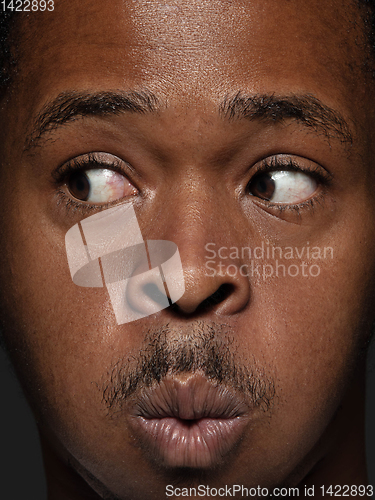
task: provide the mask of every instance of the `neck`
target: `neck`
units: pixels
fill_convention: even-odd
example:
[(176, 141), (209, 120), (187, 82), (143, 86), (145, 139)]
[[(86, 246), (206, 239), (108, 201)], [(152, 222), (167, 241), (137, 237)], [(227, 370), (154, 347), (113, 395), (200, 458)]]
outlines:
[(54, 449), (54, 446), (50, 444), (50, 439), (41, 435), (41, 444), (45, 471), (46, 475), (48, 496), (48, 500), (101, 500), (100, 496), (96, 494), (86, 482), (73, 468), (68, 465), (68, 460), (60, 459), (60, 453)]
[[(303, 498), (311, 498), (312, 487), (314, 487), (314, 499), (327, 498), (326, 490), (331, 484), (333, 488), (333, 496), (335, 491), (334, 487), (355, 486), (368, 485), (368, 480), (366, 462), (365, 433), (365, 369), (363, 368), (353, 381), (343, 401), (319, 442), (318, 446), (319, 450), (323, 450), (315, 464), (310, 471), (299, 484), (300, 494)], [(305, 486), (310, 489), (308, 495), (305, 490)], [(322, 485), (325, 489), (323, 496)], [(340, 496), (344, 493), (341, 488)], [(316, 456), (316, 452), (311, 453)]]

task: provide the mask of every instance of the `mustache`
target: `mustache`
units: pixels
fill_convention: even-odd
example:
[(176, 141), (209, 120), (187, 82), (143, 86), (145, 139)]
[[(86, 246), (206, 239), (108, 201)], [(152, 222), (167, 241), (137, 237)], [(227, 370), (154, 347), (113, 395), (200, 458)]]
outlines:
[(144, 347), (137, 356), (125, 357), (113, 364), (103, 378), (100, 385), (102, 392), (102, 399), (110, 413), (120, 409), (128, 401), (131, 396), (145, 388), (158, 384), (167, 377), (198, 372), (203, 373), (206, 378), (217, 385), (224, 384), (241, 393), (252, 406), (259, 407), (266, 411), (271, 409), (276, 394), (275, 377), (260, 367), (253, 356), (251, 360), (243, 358), (239, 353), (240, 349), (230, 328), (226, 325), (208, 324), (204, 322), (196, 322), (186, 330), (173, 327), (168, 324), (156, 330), (148, 331), (145, 338)]

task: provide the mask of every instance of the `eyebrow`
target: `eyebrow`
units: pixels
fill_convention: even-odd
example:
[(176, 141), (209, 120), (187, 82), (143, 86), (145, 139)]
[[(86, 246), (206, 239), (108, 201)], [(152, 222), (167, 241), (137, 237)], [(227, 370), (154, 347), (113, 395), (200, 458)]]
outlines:
[[(270, 123), (280, 123), (289, 120), (294, 120), (306, 127), (322, 133), (328, 138), (333, 136), (339, 138), (344, 143), (352, 143), (353, 139), (348, 123), (337, 111), (324, 104), (314, 96), (310, 94), (280, 96), (276, 94), (248, 94), (240, 91), (234, 94), (225, 96), (218, 109), (221, 117), (228, 120), (245, 119), (252, 121), (261, 120)], [(142, 114), (154, 113), (162, 108), (160, 100), (155, 94), (147, 90), (126, 92), (118, 91), (96, 92), (85, 92), (73, 91), (63, 92), (50, 102), (45, 105), (34, 122), (31, 134), (27, 137), (25, 151), (37, 146), (46, 133), (55, 130), (70, 121), (89, 116), (119, 115), (126, 112)]]
[(37, 145), (46, 133), (55, 130), (66, 123), (87, 116), (95, 116), (118, 115), (124, 112), (129, 112), (143, 114), (157, 111), (160, 107), (159, 101), (155, 94), (148, 90), (125, 92), (119, 91), (97, 92), (87, 92), (69, 91), (60, 93), (57, 97), (45, 105), (34, 122), (31, 134), (27, 137), (25, 151)]
[(242, 92), (238, 92), (232, 96), (227, 95), (221, 104), (219, 110), (221, 115), (229, 120), (236, 119), (262, 120), (267, 122), (276, 123), (280, 123), (289, 120), (294, 120), (306, 127), (322, 133), (328, 138), (335, 137), (339, 139), (344, 143), (353, 143), (353, 138), (348, 123), (339, 112), (324, 104), (317, 98), (311, 94), (301, 94), (303, 95), (292, 94), (285, 96), (279, 96), (275, 94), (262, 94), (248, 95)]

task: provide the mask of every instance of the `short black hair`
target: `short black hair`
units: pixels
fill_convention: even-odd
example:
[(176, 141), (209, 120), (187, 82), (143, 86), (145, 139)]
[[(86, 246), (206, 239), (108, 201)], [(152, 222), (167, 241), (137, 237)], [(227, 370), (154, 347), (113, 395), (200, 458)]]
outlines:
[(15, 66), (15, 58), (11, 48), (11, 33), (16, 16), (15, 16), (13, 11), (0, 12), (0, 96), (1, 96), (10, 83), (12, 70)]
[[(16, 44), (12, 44), (12, 39), (11, 35), (18, 14), (11, 10), (0, 12), (0, 99), (10, 84), (13, 72), (16, 66), (16, 57), (13, 48)], [(368, 57), (365, 57), (366, 61), (366, 69), (369, 70), (375, 80), (375, 0), (355, 0), (356, 5), (361, 11), (368, 48)]]
[(373, 78), (375, 78), (375, 0), (357, 0), (357, 4), (360, 9), (362, 13), (362, 18), (364, 23), (365, 35), (367, 39), (368, 45), (368, 59), (370, 63), (366, 63), (371, 73)]

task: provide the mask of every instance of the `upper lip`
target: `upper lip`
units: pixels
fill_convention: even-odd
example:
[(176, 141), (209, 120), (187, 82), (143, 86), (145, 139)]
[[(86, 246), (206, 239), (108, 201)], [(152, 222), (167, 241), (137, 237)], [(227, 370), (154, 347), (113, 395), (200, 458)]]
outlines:
[(223, 419), (232, 419), (242, 416), (248, 412), (249, 406), (244, 398), (235, 390), (224, 384), (219, 384), (210, 380), (202, 374), (195, 373), (180, 377), (167, 377), (156, 385), (142, 389), (138, 394), (132, 412), (135, 417), (142, 417), (146, 419), (160, 419), (170, 417), (186, 420), (196, 420), (204, 418)]

